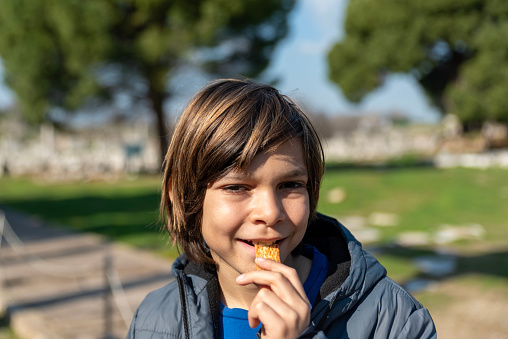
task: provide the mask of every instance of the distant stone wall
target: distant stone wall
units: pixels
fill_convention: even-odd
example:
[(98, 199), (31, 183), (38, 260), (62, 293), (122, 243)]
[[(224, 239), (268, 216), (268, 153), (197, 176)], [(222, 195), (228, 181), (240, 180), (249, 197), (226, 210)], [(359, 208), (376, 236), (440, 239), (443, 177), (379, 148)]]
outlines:
[[(159, 172), (159, 160), (158, 141), (150, 132), (151, 128), (146, 124), (117, 125), (103, 126), (85, 131), (69, 132), (56, 131), (52, 126), (43, 126), (39, 129), (35, 130), (15, 121), (0, 121), (0, 175), (25, 176), (35, 176), (50, 180), (87, 180), (97, 178), (114, 178), (128, 173)], [(323, 141), (325, 156), (328, 162), (365, 163), (383, 162), (408, 155), (434, 160), (435, 165), (442, 168), (459, 167), (484, 168), (493, 167), (508, 168), (508, 148), (488, 151), (490, 146), (505, 147), (508, 141), (508, 131), (497, 125), (486, 125), (484, 133), (469, 137), (463, 137), (457, 119), (452, 116), (447, 116), (440, 125), (422, 126), (414, 125), (398, 126), (379, 116), (359, 117), (348, 125), (340, 122), (334, 127), (335, 135)]]
[(497, 168), (508, 169), (508, 150), (496, 150), (487, 152), (479, 153), (453, 154), (447, 153), (442, 153), (437, 155), (434, 160), (435, 165), (440, 168), (452, 168), (456, 167), (473, 168), (485, 169), (488, 168)]
[(407, 155), (417, 155), (423, 157), (432, 157), (438, 150), (441, 143), (441, 135), (438, 127), (414, 128), (407, 127), (403, 128), (399, 128), (391, 126), (375, 131), (355, 131), (346, 135), (337, 135), (330, 139), (324, 142), (324, 148), (327, 161), (342, 162), (374, 162), (387, 160), (401, 157)]
[(334, 136), (324, 141), (323, 145), (327, 161), (351, 163), (371, 163), (382, 162), (395, 159), (409, 155), (427, 159), (433, 159), (435, 165), (441, 168), (463, 167), (480, 168), (508, 168), (508, 130), (506, 125), (489, 122), (485, 124), (480, 132), (470, 135), (463, 135), (460, 123), (457, 117), (447, 114), (438, 125), (424, 126), (411, 125), (401, 126), (394, 125), (390, 121), (377, 116), (358, 117), (356, 124), (349, 124), (351, 129), (338, 131)]
[(3, 133), (0, 138), (0, 175), (25, 176), (35, 176), (50, 180), (84, 180), (98, 178), (114, 177), (128, 173), (135, 173), (158, 170), (159, 155), (157, 140), (146, 138), (134, 128), (134, 132), (128, 129), (118, 130), (118, 127), (102, 128), (98, 130), (76, 133), (59, 132), (48, 126), (41, 127), (40, 131), (31, 137), (27, 137), (27, 131), (23, 134), (12, 133), (13, 130), (20, 130), (19, 126), (9, 130), (2, 126)]

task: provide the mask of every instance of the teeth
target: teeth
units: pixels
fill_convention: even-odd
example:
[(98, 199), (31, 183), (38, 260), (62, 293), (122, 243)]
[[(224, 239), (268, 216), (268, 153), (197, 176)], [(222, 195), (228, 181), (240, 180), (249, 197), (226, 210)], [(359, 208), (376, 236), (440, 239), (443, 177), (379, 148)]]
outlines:
[(255, 245), (268, 246), (272, 245), (277, 242), (256, 242), (254, 243)]
[(242, 239), (240, 240), (248, 244), (253, 246), (256, 245), (264, 246), (268, 246), (272, 245), (277, 244), (281, 241), (279, 240), (269, 242), (253, 241), (248, 240), (244, 239)]

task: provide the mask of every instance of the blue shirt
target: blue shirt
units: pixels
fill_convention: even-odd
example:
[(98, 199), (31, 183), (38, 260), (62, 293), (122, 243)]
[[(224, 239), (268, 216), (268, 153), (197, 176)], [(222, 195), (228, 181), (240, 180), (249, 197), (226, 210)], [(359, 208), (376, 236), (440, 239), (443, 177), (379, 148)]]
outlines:
[[(255, 338), (262, 324), (255, 328), (251, 328), (248, 323), (248, 310), (237, 308), (228, 308), (220, 301), (220, 311), (219, 328), (220, 338), (231, 338), (235, 339), (246, 338)], [(311, 246), (304, 246), (302, 250), (302, 254), (312, 260), (312, 265), (308, 277), (303, 285), (306, 295), (312, 305), (317, 296), (320, 288), (326, 277), (328, 270), (328, 261), (326, 257), (315, 248)]]

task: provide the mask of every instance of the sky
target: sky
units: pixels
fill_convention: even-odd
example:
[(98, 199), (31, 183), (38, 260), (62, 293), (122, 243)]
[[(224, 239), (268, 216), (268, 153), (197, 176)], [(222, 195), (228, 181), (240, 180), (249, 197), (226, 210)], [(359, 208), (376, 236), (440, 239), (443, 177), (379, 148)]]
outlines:
[[(298, 0), (296, 6), (289, 16), (289, 34), (276, 48), (272, 62), (266, 71), (267, 78), (275, 77), (281, 80), (275, 87), (304, 105), (307, 110), (326, 114), (331, 116), (340, 114), (385, 113), (396, 111), (405, 114), (413, 120), (421, 122), (437, 122), (440, 113), (430, 107), (422, 90), (411, 76), (400, 74), (389, 75), (384, 86), (366, 96), (360, 104), (352, 104), (345, 99), (339, 87), (328, 80), (327, 52), (337, 42), (344, 38), (344, 23), (348, 0)], [(176, 80), (178, 93), (193, 93), (209, 79), (197, 76), (180, 75)], [(3, 83), (3, 66), (0, 59), (0, 109), (11, 106), (16, 96)], [(189, 95), (180, 95), (185, 99), (175, 101), (169, 106), (176, 106), (179, 111)]]
[(5, 85), (3, 80), (4, 78), (4, 70), (2, 61), (0, 58), (0, 109), (4, 109), (12, 105), (14, 100), (14, 95), (10, 89)]
[(392, 111), (403, 113), (414, 120), (424, 122), (436, 122), (439, 117), (439, 112), (430, 107), (423, 91), (412, 77), (402, 74), (396, 74), (389, 76), (384, 86), (366, 96), (360, 104), (352, 104), (345, 99), (339, 87), (328, 80), (328, 74), (327, 53), (332, 46), (344, 38), (344, 23), (348, 0), (298, 0), (296, 7), (291, 13), (289, 19), (290, 31), (288, 36), (277, 48), (274, 60), (267, 71), (279, 75), (282, 81), (276, 86), (282, 91), (300, 99), (312, 110), (325, 113), (329, 115), (368, 112), (386, 113)]

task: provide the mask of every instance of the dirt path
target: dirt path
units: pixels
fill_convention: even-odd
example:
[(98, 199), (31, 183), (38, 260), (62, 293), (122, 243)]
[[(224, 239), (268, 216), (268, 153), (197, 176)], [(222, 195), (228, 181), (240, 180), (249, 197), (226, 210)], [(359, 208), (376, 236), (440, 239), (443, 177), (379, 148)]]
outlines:
[(506, 288), (499, 287), (491, 288), (469, 285), (461, 281), (451, 280), (437, 284), (433, 290), (421, 293), (415, 296), (429, 309), (435, 322), (439, 338), (458, 338), (465, 339), (469, 338), (496, 339), (503, 339), (508, 338), (508, 282)]
[[(10, 325), (19, 338), (57, 339), (124, 338), (134, 310), (148, 292), (164, 285), (172, 280), (170, 273), (171, 262), (149, 253), (118, 245), (108, 243), (101, 237), (58, 229), (21, 213), (11, 211), (6, 213), (8, 221), (22, 244), (10, 247), (4, 242), (1, 249), (0, 272), (3, 291), (0, 291), (0, 304), (7, 309), (10, 319)], [(116, 277), (122, 286), (115, 284)], [(116, 293), (106, 293), (113, 289)]]

